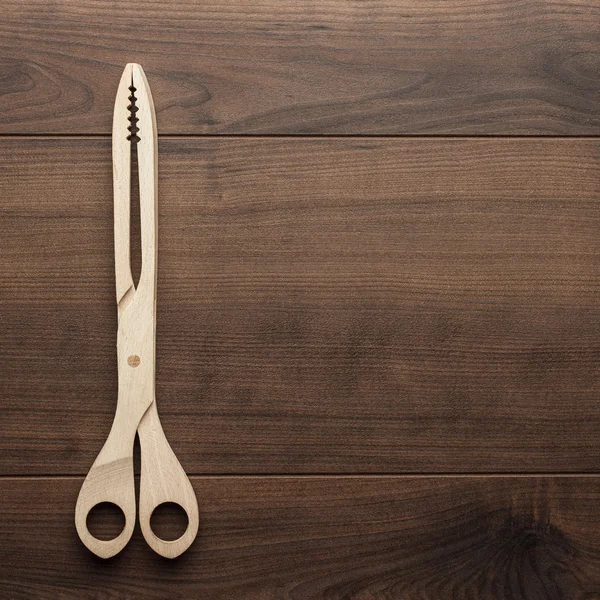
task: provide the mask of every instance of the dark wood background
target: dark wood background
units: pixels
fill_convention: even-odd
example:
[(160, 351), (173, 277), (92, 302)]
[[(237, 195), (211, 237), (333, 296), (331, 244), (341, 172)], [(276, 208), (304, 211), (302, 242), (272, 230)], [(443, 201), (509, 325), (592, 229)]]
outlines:
[[(561, 0), (415, 2), (411, 0), (277, 0), (220, 2), (2, 1), (0, 23), (0, 599), (405, 600), (600, 600), (600, 145), (600, 2)], [(202, 517), (198, 539), (184, 556), (171, 562), (154, 555), (138, 533), (121, 555), (107, 562), (93, 557), (77, 539), (72, 516), (79, 485), (108, 433), (116, 401), (116, 310), (114, 299), (110, 130), (115, 91), (125, 62), (141, 62), (153, 89), (159, 128), (159, 264), (157, 400), (165, 431), (196, 489)], [(181, 525), (178, 514), (166, 511), (157, 524), (168, 534)], [(108, 536), (116, 524), (100, 511), (96, 530)]]

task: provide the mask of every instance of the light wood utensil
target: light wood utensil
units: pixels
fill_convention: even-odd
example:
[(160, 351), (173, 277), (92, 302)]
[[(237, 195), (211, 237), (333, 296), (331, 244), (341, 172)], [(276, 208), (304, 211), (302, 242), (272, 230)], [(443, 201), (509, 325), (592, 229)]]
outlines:
[[(84, 481), (76, 504), (75, 521), (79, 536), (88, 549), (104, 559), (117, 554), (128, 542), (134, 530), (136, 507), (133, 462), (134, 435), (139, 434), (141, 452), (141, 469), (139, 503), (139, 521), (144, 538), (157, 553), (171, 559), (184, 552), (196, 537), (199, 521), (197, 500), (189, 479), (172, 450), (161, 427), (155, 400), (155, 350), (157, 267), (157, 134), (155, 111), (148, 82), (140, 65), (128, 63), (121, 78), (115, 103), (112, 140), (114, 191), (114, 224), (116, 291), (118, 314), (117, 351), (118, 365), (118, 401), (113, 424), (107, 439)], [(138, 285), (134, 285), (130, 263), (131, 138), (137, 140), (142, 258), (141, 274)], [(169, 542), (158, 538), (151, 529), (150, 518), (156, 507), (167, 502), (177, 503), (187, 512), (188, 528), (180, 538)], [(124, 530), (113, 540), (98, 540), (87, 529), (87, 516), (94, 506), (104, 502), (114, 503), (123, 511), (125, 518)]]

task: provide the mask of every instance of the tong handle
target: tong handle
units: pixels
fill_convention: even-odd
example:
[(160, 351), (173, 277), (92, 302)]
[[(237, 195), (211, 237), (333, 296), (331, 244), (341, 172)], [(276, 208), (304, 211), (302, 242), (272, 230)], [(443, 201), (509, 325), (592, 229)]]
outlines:
[[(138, 429), (141, 453), (141, 466), (139, 512), (139, 521), (144, 538), (150, 547), (160, 555), (166, 558), (175, 558), (187, 550), (197, 535), (199, 524), (199, 514), (196, 496), (190, 481), (172, 449), (162, 429), (155, 402), (153, 402), (141, 421)], [(152, 531), (151, 516), (155, 509), (163, 503), (176, 503), (187, 513), (188, 523), (186, 531), (177, 540), (162, 540)]]
[[(87, 475), (78, 495), (75, 512), (75, 522), (78, 535), (87, 548), (101, 558), (110, 558), (122, 550), (131, 537), (135, 526), (136, 510), (133, 461), (133, 445), (135, 429), (127, 431), (127, 422), (120, 418), (117, 411), (109, 436)], [(120, 508), (125, 517), (125, 527), (116, 538), (109, 540), (101, 540), (93, 536), (87, 528), (88, 513), (97, 505), (106, 502), (114, 504)]]

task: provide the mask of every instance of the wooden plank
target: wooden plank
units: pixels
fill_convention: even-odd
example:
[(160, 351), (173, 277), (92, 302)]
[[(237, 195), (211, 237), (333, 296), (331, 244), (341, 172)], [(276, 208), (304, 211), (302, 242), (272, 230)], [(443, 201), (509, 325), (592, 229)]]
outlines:
[(0, 133), (108, 133), (115, 91), (126, 62), (140, 62), (148, 73), (157, 104), (160, 133), (427, 134), (597, 134), (600, 126), (600, 104), (597, 51), (600, 32), (600, 3), (596, 0), (528, 0), (421, 2), (406, 0), (329, 1), (316, 3), (309, 0), (269, 0), (251, 3), (179, 0), (175, 2), (132, 0), (124, 4), (105, 0), (83, 3), (78, 0), (3, 0), (0, 24), (0, 82)]
[[(600, 351), (598, 144), (595, 140), (327, 139), (220, 139), (171, 139), (160, 141), (157, 401), (166, 432), (187, 473), (591, 472), (599, 469)], [(48, 139), (12, 138), (0, 146), (0, 195), (4, 220), (0, 248), (0, 474), (85, 474), (107, 435), (116, 402), (116, 310), (114, 297), (110, 147), (108, 139)]]
[(201, 509), (200, 534), (187, 553), (172, 562), (158, 557), (145, 543), (138, 529), (124, 552), (107, 562), (95, 557), (78, 540), (73, 523), (73, 508), (81, 479), (0, 479), (0, 596), (12, 600), (71, 598), (145, 599), (180, 598), (260, 600), (303, 599), (410, 600), (485, 599), (522, 600), (554, 598), (595, 598), (600, 592), (600, 479), (596, 477), (305, 477), (193, 478)]

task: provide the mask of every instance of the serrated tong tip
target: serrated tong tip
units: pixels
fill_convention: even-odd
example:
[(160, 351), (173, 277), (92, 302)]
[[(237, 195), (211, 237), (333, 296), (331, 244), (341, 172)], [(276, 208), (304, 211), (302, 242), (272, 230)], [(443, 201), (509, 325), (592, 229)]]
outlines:
[(156, 226), (157, 142), (156, 119), (152, 97), (145, 73), (140, 65), (135, 63), (129, 63), (125, 66), (118, 88), (114, 106), (112, 140), (113, 169), (115, 254), (116, 299), (120, 315), (135, 292), (130, 263), (130, 214), (131, 192), (131, 152), (133, 143), (137, 150), (140, 199), (140, 212), (143, 224), (142, 233), (142, 271), (138, 288), (144, 282), (155, 286), (156, 270)]

